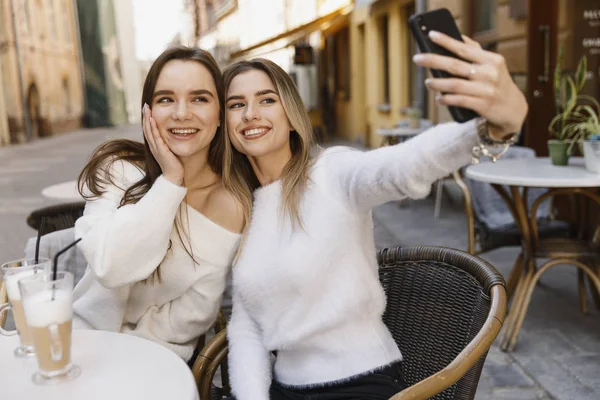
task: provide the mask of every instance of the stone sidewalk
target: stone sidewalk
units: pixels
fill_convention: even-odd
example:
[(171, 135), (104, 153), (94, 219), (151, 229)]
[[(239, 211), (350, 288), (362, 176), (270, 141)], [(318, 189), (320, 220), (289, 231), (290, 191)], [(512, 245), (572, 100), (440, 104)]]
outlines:
[[(590, 316), (579, 314), (576, 285), (576, 273), (572, 267), (551, 269), (542, 279), (542, 284), (536, 288), (516, 349), (512, 354), (502, 353), (495, 344), (488, 355), (476, 397), (477, 400), (527, 400), (532, 399), (581, 400), (600, 400), (600, 313), (592, 306)], [(6, 260), (21, 257), (25, 240), (36, 233), (25, 224), (25, 218), (33, 209), (57, 202), (42, 198), (40, 190), (49, 185), (75, 179), (94, 148), (108, 138), (118, 137), (141, 138), (140, 130), (136, 125), (109, 129), (83, 130), (22, 145), (0, 148), (0, 258)], [(374, 211), (376, 245), (380, 248), (402, 245), (441, 245), (465, 250), (467, 242), (466, 224), (458, 189), (450, 181), (447, 185), (453, 204), (445, 196), (440, 219), (433, 217), (433, 198), (411, 202), (402, 206), (397, 203), (390, 203), (377, 207)], [(482, 255), (507, 277), (518, 252), (517, 248), (504, 248)]]

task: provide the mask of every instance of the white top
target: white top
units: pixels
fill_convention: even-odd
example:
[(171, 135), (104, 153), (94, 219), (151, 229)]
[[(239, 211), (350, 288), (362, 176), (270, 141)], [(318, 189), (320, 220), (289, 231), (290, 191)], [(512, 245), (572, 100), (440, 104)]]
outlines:
[[(117, 186), (108, 186), (102, 197), (87, 202), (83, 217), (77, 220), (75, 227), (76, 236), (84, 239), (78, 244), (89, 264), (85, 274), (74, 290), (74, 323), (76, 327), (125, 332), (153, 340), (169, 348), (186, 360), (191, 357), (197, 339), (209, 329), (216, 319), (233, 256), (237, 248), (240, 235), (226, 230), (183, 202), (187, 189), (173, 184), (161, 176), (139, 202), (119, 207), (124, 190), (142, 177), (142, 172), (132, 164), (119, 161), (113, 164), (110, 171)], [(160, 264), (161, 282), (142, 282), (152, 275)], [(174, 224), (176, 213), (183, 229), (181, 234), (183, 244)], [(191, 245), (191, 252), (199, 264), (194, 263), (184, 248)], [(189, 242), (185, 237), (184, 231), (189, 234)]]
[(401, 359), (401, 353), (382, 319), (386, 301), (378, 276), (371, 208), (382, 203), (407, 197), (422, 198), (428, 194), (432, 183), (469, 162), (472, 148), (476, 143), (475, 122), (442, 124), (402, 144), (366, 152), (340, 147), (329, 148), (319, 156), (311, 170), (309, 184), (300, 204), (303, 228), (293, 228), (288, 218), (280, 219), (281, 183), (277, 181), (256, 191), (252, 219), (240, 258), (233, 270), (233, 314), (228, 328), (230, 377), (233, 391), (238, 400), (267, 400), (273, 373), (269, 358), (271, 351), (277, 351), (273, 378), (286, 385), (303, 386), (340, 381)]
[(587, 187), (600, 187), (600, 175), (587, 171), (582, 157), (570, 158), (568, 166), (553, 166), (549, 157), (539, 158), (501, 159), (497, 163), (487, 162), (469, 166), (466, 170), (466, 177), (474, 180), (488, 183), (514, 186), (552, 188)]
[(418, 135), (425, 130), (420, 128), (400, 127), (395, 128), (382, 128), (376, 129), (376, 134), (380, 136), (406, 137)]
[(18, 358), (13, 355), (13, 350), (19, 345), (18, 336), (6, 337), (0, 336), (0, 399), (5, 400), (29, 400), (33, 399), (56, 400), (129, 400), (133, 399), (156, 400), (172, 399), (185, 400), (198, 400), (198, 393), (193, 376), (186, 363), (170, 351), (150, 341), (128, 335), (100, 331), (74, 330), (72, 338), (72, 361), (81, 368), (81, 375), (73, 380), (54, 385), (41, 386), (33, 383), (31, 376), (38, 370), (35, 358)]

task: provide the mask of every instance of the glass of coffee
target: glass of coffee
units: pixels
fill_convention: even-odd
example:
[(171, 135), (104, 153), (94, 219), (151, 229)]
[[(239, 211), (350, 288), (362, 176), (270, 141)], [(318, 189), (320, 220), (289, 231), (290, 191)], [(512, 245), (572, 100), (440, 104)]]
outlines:
[(40, 384), (54, 383), (75, 378), (81, 373), (80, 368), (71, 362), (72, 308), (73, 274), (69, 272), (61, 271), (55, 274), (47, 272), (20, 280), (19, 285), (27, 323), (32, 337), (39, 368), (38, 372), (33, 375), (33, 382)]
[(32, 338), (25, 319), (22, 301), (18, 283), (20, 279), (25, 278), (44, 271), (49, 272), (51, 264), (49, 259), (45, 258), (39, 258), (37, 262), (33, 259), (21, 259), (5, 263), (0, 268), (7, 294), (8, 302), (0, 305), (0, 312), (5, 312), (11, 308), (17, 331), (7, 331), (0, 327), (0, 334), (8, 336), (13, 335), (18, 332), (20, 341), (20, 346), (15, 349), (14, 354), (19, 357), (27, 357), (35, 354)]

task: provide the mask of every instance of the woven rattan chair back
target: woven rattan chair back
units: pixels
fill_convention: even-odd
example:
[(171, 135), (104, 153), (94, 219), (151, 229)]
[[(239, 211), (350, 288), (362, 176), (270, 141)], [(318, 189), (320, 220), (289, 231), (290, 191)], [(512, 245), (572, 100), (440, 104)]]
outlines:
[[(387, 296), (387, 304), (384, 319), (403, 355), (403, 373), (407, 384), (411, 386), (443, 369), (457, 356), (482, 328), (490, 310), (489, 287), (503, 281), (502, 276), (492, 267), (478, 258), (457, 250), (428, 246), (381, 250), (378, 254), (381, 281)], [(487, 351), (463, 378), (446, 390), (433, 397), (433, 399), (473, 399)]]
[(42, 218), (44, 221), (42, 235), (60, 230), (67, 229), (73, 227), (77, 219), (83, 215), (85, 204), (85, 202), (81, 202), (67, 203), (50, 206), (38, 209), (32, 212), (27, 218), (27, 224), (32, 228), (36, 230), (40, 230)]

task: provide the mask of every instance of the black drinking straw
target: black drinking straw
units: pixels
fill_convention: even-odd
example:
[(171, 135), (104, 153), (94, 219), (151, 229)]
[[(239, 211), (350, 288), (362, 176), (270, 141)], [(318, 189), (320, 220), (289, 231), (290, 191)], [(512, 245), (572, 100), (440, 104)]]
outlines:
[[(81, 237), (56, 253), (53, 259), (53, 281), (57, 280), (56, 279), (57, 273), (58, 257), (74, 246), (80, 241), (81, 241)], [(54, 291), (53, 289), (52, 300), (54, 300)]]
[(42, 218), (40, 224), (36, 240), (35, 251), (35, 264), (38, 264), (39, 260), (39, 254), (40, 242), (42, 233), (45, 226), (45, 218)]

